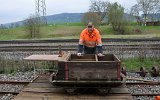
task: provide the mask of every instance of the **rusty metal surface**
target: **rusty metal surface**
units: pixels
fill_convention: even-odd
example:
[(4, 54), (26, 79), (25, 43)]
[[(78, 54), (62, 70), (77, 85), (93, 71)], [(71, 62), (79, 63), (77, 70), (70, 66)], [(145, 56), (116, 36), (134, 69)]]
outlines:
[(116, 55), (112, 54), (103, 54), (105, 55), (100, 57), (95, 54), (83, 54), (82, 56), (78, 56), (75, 54), (71, 54), (69, 58), (69, 61), (78, 61), (76, 62), (81, 61), (97, 61), (101, 62), (106, 61), (110, 61), (108, 62), (113, 61), (120, 62), (120, 61), (117, 57)]
[(110, 88), (115, 87), (116, 87), (123, 84), (125, 82), (121, 81), (52, 81), (53, 84), (57, 86), (66, 87), (74, 87), (81, 88), (86, 87), (91, 88), (104, 87), (104, 88), (107, 87), (112, 87)]
[(98, 62), (91, 62), (93, 63), (87, 62), (82, 62), (84, 63), (78, 62), (68, 62), (67, 65), (68, 63), (69, 75), (69, 79), (74, 80), (82, 80), (86, 79), (84, 80), (88, 79), (88, 81), (91, 80), (106, 80), (117, 79), (117, 63), (115, 62), (102, 62), (104, 63)]
[[(66, 59), (62, 61), (59, 60), (57, 63), (58, 68), (58, 73), (56, 75), (56, 80), (87, 80), (85, 79), (92, 80), (98, 80), (96, 79), (105, 80), (109, 80), (109, 81), (114, 79), (115, 80), (120, 80), (120, 72), (117, 71), (120, 71), (120, 65), (119, 67), (120, 61), (114, 54), (106, 54), (102, 57), (98, 57), (97, 55), (93, 54), (85, 54), (82, 56), (80, 56), (80, 57), (75, 54), (67, 54), (66, 58), (65, 56), (61, 57)], [(34, 57), (31, 56), (31, 57), (27, 59), (34, 59), (35, 61)], [(41, 59), (42, 61), (42, 58), (35, 57), (37, 58), (35, 59)]]
[[(92, 93), (84, 93), (76, 95), (70, 95), (66, 94), (66, 92), (62, 89), (64, 88), (59, 88), (52, 85), (48, 82), (48, 76), (45, 78), (45, 76), (41, 77), (39, 77), (36, 79), (36, 82), (31, 83), (26, 87), (22, 90), (22, 92), (15, 97), (14, 100), (133, 100), (132, 96), (130, 94), (127, 89), (124, 85), (122, 85), (116, 88), (112, 88), (110, 92), (111, 93), (106, 96), (99, 96), (98, 94)], [(46, 83), (38, 83), (37, 81), (40, 81), (41, 79), (46, 79)]]
[(69, 61), (78, 61), (76, 62), (81, 61), (96, 61), (96, 55), (92, 54), (85, 54), (81, 56), (77, 56), (76, 54), (71, 54), (70, 58), (69, 56)]
[(89, 80), (87, 81), (94, 80), (104, 80), (109, 81), (114, 80), (118, 80), (118, 79), (120, 72), (118, 75), (118, 71), (120, 71), (120, 67), (119, 66), (120, 60), (113, 54), (106, 54), (102, 57), (97, 57), (97, 55), (91, 54), (84, 54), (84, 55), (79, 57), (74, 54), (71, 54), (70, 58), (69, 56), (69, 61), (67, 61), (66, 66), (67, 69), (65, 69), (66, 71), (66, 76), (68, 80), (78, 80), (76, 81), (85, 80)]

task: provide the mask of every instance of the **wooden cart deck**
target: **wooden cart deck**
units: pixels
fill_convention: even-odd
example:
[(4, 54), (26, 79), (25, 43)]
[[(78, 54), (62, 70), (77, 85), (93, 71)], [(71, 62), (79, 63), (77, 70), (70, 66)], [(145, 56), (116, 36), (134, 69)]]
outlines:
[(110, 93), (106, 96), (100, 96), (94, 93), (84, 93), (76, 95), (68, 95), (62, 88), (58, 88), (52, 85), (49, 81), (49, 76), (45, 75), (42, 75), (39, 77), (22, 90), (22, 92), (15, 97), (14, 100), (133, 100), (132, 96), (131, 95), (128, 91), (128, 90), (125, 85), (122, 85), (118, 87), (114, 88), (111, 89)]

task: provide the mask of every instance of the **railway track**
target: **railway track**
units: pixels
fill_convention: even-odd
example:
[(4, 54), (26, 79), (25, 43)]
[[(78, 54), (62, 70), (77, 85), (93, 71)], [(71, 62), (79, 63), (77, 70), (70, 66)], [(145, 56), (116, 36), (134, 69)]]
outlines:
[[(55, 45), (53, 44), (62, 45), (77, 45), (77, 44), (79, 40), (77, 39), (67, 39), (63, 40), (20, 40), (4, 41), (0, 41), (0, 46), (5, 46), (10, 45), (8, 46), (17, 45), (39, 45), (41, 44), (45, 46), (46, 45)], [(160, 39), (114, 39), (104, 38), (106, 39), (102, 39), (103, 43), (103, 45), (111, 45), (111, 47), (113, 43), (115, 46), (118, 45), (124, 44), (129, 45), (127, 44), (131, 45), (135, 45), (136, 47), (136, 43), (138, 45), (151, 45), (149, 44), (154, 45), (152, 44), (158, 45), (160, 41)]]
[[(52, 47), (54, 48), (39, 48), (41, 47), (35, 48), (36, 47), (31, 48), (23, 47), (25, 48), (18, 47), (20, 48), (11, 47), (13, 48), (0, 48), (0, 52), (7, 52), (22, 51), (57, 51), (60, 49), (57, 48)], [(117, 49), (119, 49), (119, 51), (136, 51), (134, 50), (139, 51), (143, 49), (148, 50), (152, 50), (153, 53), (154, 50), (159, 51), (160, 49), (159, 47), (155, 47), (149, 48), (151, 47), (147, 48), (149, 47), (145, 48), (140, 48), (128, 47), (126, 48), (123, 47), (119, 48), (112, 48), (116, 50)], [(61, 50), (66, 51), (77, 51), (77, 48), (64, 48)], [(104, 52), (107, 51), (105, 48), (103, 50)], [(112, 49), (111, 47), (110, 49)]]
[(30, 81), (0, 81), (0, 84), (17, 84), (15, 85), (20, 84), (26, 85), (30, 83)]
[(93, 90), (85, 92), (79, 93), (81, 94), (74, 95), (70, 95), (66, 93), (62, 87), (61, 88), (53, 86), (48, 80), (50, 76), (48, 75), (41, 75), (35, 80), (23, 89), (22, 92), (15, 97), (14, 100), (42, 100), (40, 99), (45, 100), (114, 100), (112, 99), (117, 100), (133, 100), (132, 97), (125, 86), (123, 85), (116, 88), (112, 88), (110, 94), (106, 96), (100, 96), (93, 91)]
[[(65, 40), (24, 40), (6, 41), (0, 41), (0, 52), (7, 52), (24, 51), (58, 51), (59, 46), (61, 45), (62, 50), (67, 51), (77, 51), (77, 49), (78, 39), (67, 39)], [(146, 50), (159, 51), (160, 49), (160, 40), (158, 39), (103, 39), (103, 50), (105, 51), (109, 51), (113, 50), (117, 51), (139, 51)]]
[[(8, 91), (1, 91), (0, 94), (2, 95), (11, 94), (15, 96), (14, 100), (39, 100), (43, 99), (50, 100), (64, 100), (68, 99), (77, 100), (98, 100), (96, 99), (109, 100), (117, 99), (124, 100), (133, 100), (132, 95), (133, 97), (142, 98), (151, 98), (149, 99), (140, 99), (143, 100), (150, 100), (154, 99), (155, 96), (160, 95), (160, 90), (159, 88), (160, 82), (156, 81), (152, 81), (148, 80), (139, 81), (135, 82), (131, 81), (127, 81), (125, 85), (115, 88), (112, 89), (109, 95), (105, 96), (100, 96), (91, 90), (77, 95), (68, 95), (62, 88), (54, 87), (49, 81), (50, 74), (43, 74), (36, 78), (32, 82), (20, 81), (0, 81), (0, 84), (8, 84), (17, 85), (21, 85), (21, 84), (25, 86), (22, 90), (18, 92)], [(128, 91), (129, 88), (129, 93)], [(136, 98), (135, 100), (137, 100)], [(131, 90), (133, 91), (130, 91)]]
[(4, 94), (2, 95), (7, 94), (11, 94), (15, 95), (19, 94), (19, 93), (23, 87), (24, 87), (30, 83), (31, 82), (23, 81), (0, 81), (0, 94)]
[(18, 92), (6, 91), (0, 91), (1, 96), (2, 95), (9, 94), (16, 95), (20, 93)]
[[(64, 40), (25, 40), (7, 41), (0, 41), (0, 58), (10, 59), (14, 60), (13, 58), (21, 60), (23, 58), (27, 55), (36, 54), (57, 54), (59, 51), (59, 47), (61, 44), (61, 50), (63, 51), (75, 53), (77, 52), (77, 47), (78, 39), (69, 39)], [(120, 58), (127, 58), (143, 56), (146, 57), (150, 56), (151, 57), (155, 57), (155, 58), (160, 56), (160, 39), (103, 39), (103, 52), (107, 54), (108, 53), (115, 54)], [(0, 61), (1, 63), (1, 59)]]
[[(59, 39), (61, 40), (57, 39), (58, 40), (54, 39), (56, 40), (50, 40), (46, 39), (48, 40), (42, 39), (44, 40), (10, 40), (6, 41), (8, 40), (0, 41), (0, 44), (6, 44), (11, 43), (11, 44), (28, 43), (26, 44), (31, 43), (58, 43), (56, 42), (61, 43), (69, 42), (70, 43), (71, 42), (72, 43), (80, 41), (77, 39)], [(160, 38), (155, 38), (141, 39), (127, 39), (113, 38), (102, 38), (102, 41), (105, 42), (138, 42), (136, 41), (142, 42), (153, 41), (156, 42), (154, 41), (159, 41), (160, 39)]]
[[(141, 78), (139, 81), (135, 82), (131, 81), (127, 81), (126, 84), (126, 85), (129, 90), (129, 91), (135, 100), (156, 100), (154, 98), (156, 97), (154, 96), (159, 96), (160, 94), (160, 87), (159, 89), (160, 85), (160, 83), (157, 79), (157, 81), (154, 80), (154, 81), (144, 79), (142, 82)], [(137, 78), (136, 79), (137, 81)]]
[[(39, 52), (43, 51), (46, 52), (51, 51), (51, 52), (55, 51), (55, 52), (59, 50), (58, 48), (60, 44), (63, 51), (74, 51), (74, 53), (77, 49), (77, 45), (78, 41), (77, 39), (72, 39), (74, 40), (28, 40), (8, 41), (0, 41), (0, 49), (1, 57), (7, 59), (7, 58), (12, 59), (10, 58), (16, 59), (17, 58), (18, 59), (22, 58), (27, 55), (28, 55), (28, 52)], [(115, 93), (116, 89), (112, 91), (115, 92), (111, 94), (110, 97), (104, 97), (98, 96), (95, 94), (73, 96), (70, 96), (66, 95), (62, 89), (57, 88), (53, 88), (53, 85), (48, 83), (48, 77), (44, 79), (39, 79), (31, 83), (24, 88), (20, 94), (14, 99), (17, 100), (34, 100), (45, 99), (43, 100), (53, 99), (57, 100), (58, 99), (81, 99), (90, 100), (114, 98), (115, 99), (119, 97), (124, 98), (130, 98), (131, 94), (125, 90), (122, 89), (122, 92), (118, 94), (119, 93)], [(110, 52), (118, 54), (123, 54), (124, 52), (125, 55), (130, 54), (132, 55), (141, 53), (156, 55), (156, 56), (160, 55), (160, 39), (109, 39), (104, 39), (103, 42), (103, 48), (105, 52)], [(159, 94), (143, 94), (135, 93), (131, 95), (134, 96), (154, 96)], [(142, 87), (147, 84), (145, 83), (130, 83), (134, 86), (137, 86), (133, 84), (135, 84), (140, 85), (138, 86), (144, 88)], [(154, 83), (155, 85), (153, 86), (159, 86), (159, 83)], [(12, 84), (20, 84), (22, 83), (18, 83), (14, 82), (16, 83), (9, 83)], [(128, 85), (129, 87), (129, 82), (125, 84)], [(146, 82), (152, 86), (153, 82), (152, 84)], [(5, 94), (8, 92), (4, 91), (4, 93)], [(9, 56), (12, 58), (7, 57)], [(20, 92), (16, 92), (18, 93), (16, 95)], [(14, 53), (9, 53), (12, 52)], [(8, 64), (10, 63), (5, 63)], [(15, 93), (10, 93), (13, 94)]]

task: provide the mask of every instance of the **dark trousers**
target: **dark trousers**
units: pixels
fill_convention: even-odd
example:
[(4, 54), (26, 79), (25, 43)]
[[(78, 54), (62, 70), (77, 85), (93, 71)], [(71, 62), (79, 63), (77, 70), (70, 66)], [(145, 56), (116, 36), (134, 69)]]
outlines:
[(96, 54), (96, 47), (91, 48), (91, 47), (84, 46), (84, 54)]

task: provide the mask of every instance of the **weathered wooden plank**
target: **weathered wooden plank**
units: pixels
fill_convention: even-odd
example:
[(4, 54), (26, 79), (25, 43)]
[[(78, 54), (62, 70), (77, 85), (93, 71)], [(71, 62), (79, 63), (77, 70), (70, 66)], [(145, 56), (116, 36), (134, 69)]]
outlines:
[(24, 60), (37, 61), (63, 61), (65, 59), (62, 57), (57, 56), (59, 55), (32, 55), (30, 56), (29, 56), (23, 59), (26, 59)]

